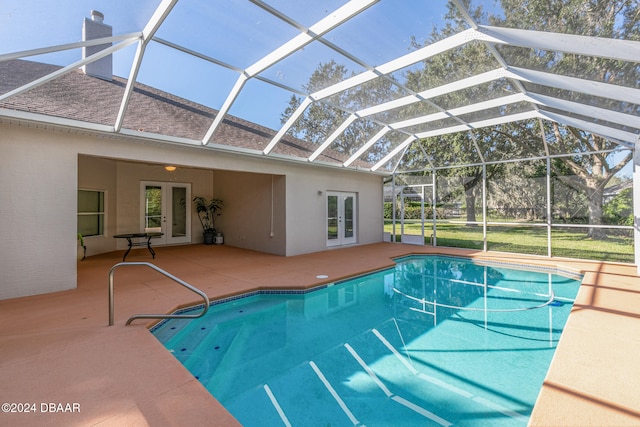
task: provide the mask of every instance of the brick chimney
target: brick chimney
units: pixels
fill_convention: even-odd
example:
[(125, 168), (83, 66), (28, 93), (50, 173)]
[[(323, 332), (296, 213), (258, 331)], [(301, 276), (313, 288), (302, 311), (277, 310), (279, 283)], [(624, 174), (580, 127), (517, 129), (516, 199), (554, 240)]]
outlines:
[[(104, 16), (100, 11), (92, 10), (90, 19), (84, 18), (82, 37), (83, 41), (112, 36), (112, 27), (103, 23)], [(85, 74), (102, 79), (112, 81), (113, 73), (112, 55), (109, 55), (82, 67)], [(82, 55), (83, 59), (112, 45), (111, 43), (110, 43), (82, 48)]]

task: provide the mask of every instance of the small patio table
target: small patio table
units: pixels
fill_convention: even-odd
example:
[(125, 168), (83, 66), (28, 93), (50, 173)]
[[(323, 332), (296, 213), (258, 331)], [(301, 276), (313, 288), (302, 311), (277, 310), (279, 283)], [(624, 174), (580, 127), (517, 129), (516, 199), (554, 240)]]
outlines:
[(125, 262), (127, 256), (131, 250), (132, 246), (146, 246), (151, 254), (153, 259), (155, 259), (155, 252), (152, 248), (151, 243), (151, 239), (162, 236), (165, 233), (155, 232), (146, 232), (144, 233), (134, 233), (114, 235), (113, 237), (117, 239), (127, 239), (128, 244), (128, 248), (123, 257), (123, 262)]

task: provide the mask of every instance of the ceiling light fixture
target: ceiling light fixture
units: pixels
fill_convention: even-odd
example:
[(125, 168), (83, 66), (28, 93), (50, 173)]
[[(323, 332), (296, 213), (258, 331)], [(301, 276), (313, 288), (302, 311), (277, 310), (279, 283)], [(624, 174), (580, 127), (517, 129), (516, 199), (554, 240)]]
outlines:
[(168, 165), (164, 167), (166, 171), (171, 172), (175, 171), (177, 168), (176, 166), (172, 165)]

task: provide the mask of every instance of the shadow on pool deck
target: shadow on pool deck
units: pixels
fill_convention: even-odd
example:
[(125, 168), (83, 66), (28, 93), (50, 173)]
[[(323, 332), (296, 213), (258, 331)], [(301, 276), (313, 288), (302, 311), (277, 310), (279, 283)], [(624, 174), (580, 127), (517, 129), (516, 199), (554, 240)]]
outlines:
[[(78, 264), (78, 288), (70, 291), (0, 301), (0, 403), (29, 404), (37, 413), (0, 413), (0, 425), (103, 426), (179, 426), (190, 425), (231, 426), (239, 424), (147, 330), (148, 323), (138, 320), (128, 327), (123, 325), (130, 315), (141, 313), (167, 313), (179, 305), (199, 301), (197, 296), (154, 271), (141, 266), (121, 268), (115, 273), (115, 325), (108, 328), (108, 271), (121, 260), (122, 251), (87, 258)], [(146, 250), (134, 249), (126, 260), (150, 262), (204, 291), (214, 299), (262, 288), (303, 288), (394, 265), (391, 258), (412, 253), (436, 253), (559, 266), (585, 272), (585, 277), (531, 419), (531, 425), (640, 425), (640, 366), (636, 359), (640, 353), (640, 283), (635, 266), (531, 257), (520, 255), (381, 243), (291, 257), (282, 257), (225, 246), (194, 245), (156, 248), (156, 260), (151, 260)], [(54, 412), (50, 409), (68, 409), (75, 412)], [(317, 279), (317, 275), (327, 275), (328, 279)]]

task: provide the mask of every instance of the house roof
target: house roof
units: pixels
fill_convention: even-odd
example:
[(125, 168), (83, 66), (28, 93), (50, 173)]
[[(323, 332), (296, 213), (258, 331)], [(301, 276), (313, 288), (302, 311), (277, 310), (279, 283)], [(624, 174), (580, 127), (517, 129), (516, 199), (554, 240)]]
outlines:
[[(0, 100), (0, 117), (47, 121), (88, 129), (217, 149), (295, 159), (305, 163), (327, 163), (379, 173), (396, 172), (405, 159), (421, 157), (425, 168), (442, 167), (421, 142), (461, 132), (471, 136), (463, 151), (476, 153), (477, 163), (488, 162), (478, 145), (478, 130), (497, 127), (509, 123), (559, 123), (601, 137), (622, 148), (633, 149), (640, 134), (640, 24), (640, 3), (620, 0), (601, 3), (559, 0), (539, 9), (535, 2), (438, 0), (332, 0), (328, 2), (237, 0), (231, 6), (196, 0), (142, 0), (135, 3), (115, 2), (104, 15), (115, 35), (77, 42), (80, 17), (87, 13), (76, 8), (18, 2), (4, 26), (18, 33), (0, 53), (0, 70), (4, 70)], [(100, 61), (111, 54), (118, 76), (109, 81), (84, 77), (78, 69)], [(47, 19), (24, 19), (20, 12), (46, 15)], [(26, 59), (57, 63), (57, 67), (16, 60)], [(78, 59), (81, 50), (95, 49)], [(32, 40), (33, 45), (20, 45), (21, 40)], [(537, 152), (548, 155), (547, 144)], [(40, 39), (30, 36), (42, 28)]]
[(633, 189), (633, 180), (628, 180), (619, 184), (610, 186), (605, 188), (602, 195), (606, 198), (610, 198), (614, 197), (620, 193), (624, 190)]
[[(98, 124), (110, 128), (115, 121), (126, 85), (126, 80), (116, 76), (110, 81), (87, 75), (78, 69), (1, 102), (0, 107), (11, 110), (71, 120), (78, 125), (82, 123)], [(142, 84), (138, 84), (132, 93), (127, 116), (123, 126), (144, 137), (167, 136), (198, 143), (219, 111)], [(220, 128), (219, 139), (221, 145), (227, 145), (231, 148), (248, 150), (257, 153), (261, 152), (275, 134), (275, 131), (228, 114)], [(60, 66), (23, 60), (0, 61), (0, 93), (7, 93), (33, 80), (60, 70)], [(286, 137), (276, 152), (283, 156), (299, 158), (309, 156), (315, 149), (313, 144), (293, 137)], [(323, 160), (327, 163), (345, 161), (345, 155), (331, 151), (323, 154)]]

